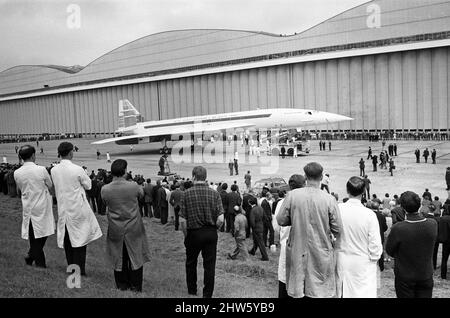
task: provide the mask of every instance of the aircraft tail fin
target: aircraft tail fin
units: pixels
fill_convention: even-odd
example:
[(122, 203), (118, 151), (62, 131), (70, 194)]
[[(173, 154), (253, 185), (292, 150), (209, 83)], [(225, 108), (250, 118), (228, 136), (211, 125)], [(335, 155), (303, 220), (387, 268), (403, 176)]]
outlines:
[(119, 117), (118, 115), (119, 120), (118, 129), (122, 130), (129, 127), (134, 126), (139, 122), (140, 122), (141, 116), (138, 110), (133, 106), (129, 100), (125, 99), (119, 101)]

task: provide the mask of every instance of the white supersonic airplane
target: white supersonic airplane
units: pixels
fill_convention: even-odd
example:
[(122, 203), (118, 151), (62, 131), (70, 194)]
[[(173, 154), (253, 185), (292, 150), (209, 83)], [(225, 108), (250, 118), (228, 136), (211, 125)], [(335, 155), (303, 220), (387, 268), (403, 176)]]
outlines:
[(155, 121), (140, 122), (141, 116), (137, 109), (126, 99), (119, 101), (119, 124), (116, 133), (121, 135), (120, 137), (110, 138), (94, 142), (92, 144), (103, 144), (113, 142), (120, 145), (128, 145), (149, 142), (164, 142), (172, 140), (181, 140), (180, 136), (188, 134), (201, 134), (205, 132), (234, 130), (239, 129), (247, 130), (270, 129), (290, 129), (294, 128), (298, 129), (308, 126), (324, 124), (331, 124), (345, 121), (354, 120), (352, 118), (332, 113), (312, 110), (287, 108), (269, 109), (262, 109), (247, 111), (198, 116), (188, 117)]

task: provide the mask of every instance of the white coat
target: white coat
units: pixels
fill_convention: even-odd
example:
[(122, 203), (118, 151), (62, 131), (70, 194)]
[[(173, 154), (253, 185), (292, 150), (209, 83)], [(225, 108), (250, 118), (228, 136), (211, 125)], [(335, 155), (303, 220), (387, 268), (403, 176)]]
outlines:
[(91, 189), (91, 181), (89, 177), (80, 166), (74, 164), (69, 160), (61, 160), (60, 164), (56, 165), (51, 171), (54, 184), (58, 207), (57, 243), (60, 248), (64, 247), (65, 228), (67, 227), (72, 247), (82, 247), (103, 236), (97, 220), (88, 202), (85, 191)]
[(21, 197), (23, 209), (23, 215), (21, 235), (23, 239), (29, 239), (29, 223), (31, 219), (35, 238), (40, 238), (49, 236), (54, 234), (55, 230), (55, 224), (52, 207), (52, 197), (49, 190), (53, 185), (52, 181), (45, 167), (39, 166), (32, 162), (25, 162), (22, 167), (14, 172), (14, 178), (18, 188), (21, 193)]
[(272, 223), (274, 228), (275, 233), (275, 237), (279, 236), (280, 250), (279, 260), (278, 267), (278, 280), (286, 284), (286, 244), (289, 237), (290, 226), (286, 226), (282, 227), (278, 225), (276, 218), (280, 212), (283, 204), (284, 198), (277, 203), (275, 211), (275, 216)]
[(338, 273), (337, 293), (338, 297), (349, 298), (377, 298), (377, 263), (383, 251), (378, 221), (375, 213), (371, 210), (363, 206), (359, 200), (355, 199), (350, 199), (345, 203), (339, 204), (339, 208), (342, 222), (342, 231), (337, 243), (337, 275)]

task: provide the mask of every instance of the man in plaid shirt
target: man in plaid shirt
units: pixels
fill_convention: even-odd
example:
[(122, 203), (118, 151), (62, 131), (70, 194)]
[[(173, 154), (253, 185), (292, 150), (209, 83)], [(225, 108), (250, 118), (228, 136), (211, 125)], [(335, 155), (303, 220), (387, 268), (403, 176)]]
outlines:
[(221, 198), (218, 192), (210, 188), (206, 182), (207, 172), (203, 166), (198, 166), (193, 169), (192, 174), (194, 182), (194, 186), (186, 190), (181, 200), (180, 220), (180, 224), (185, 237), (184, 243), (186, 248), (186, 277), (189, 295), (197, 295), (197, 261), (200, 251), (203, 257), (204, 279), (203, 298), (211, 298), (214, 290), (215, 269), (217, 245), (218, 236), (217, 231), (218, 216), (224, 213)]

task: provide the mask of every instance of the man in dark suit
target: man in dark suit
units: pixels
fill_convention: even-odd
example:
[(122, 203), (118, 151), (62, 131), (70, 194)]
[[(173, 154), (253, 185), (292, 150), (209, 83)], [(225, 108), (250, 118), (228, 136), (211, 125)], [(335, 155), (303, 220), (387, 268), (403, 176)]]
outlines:
[(431, 155), (433, 165), (434, 164), (436, 164), (436, 159), (437, 153), (435, 149), (433, 149)]
[(161, 216), (159, 204), (158, 199), (158, 191), (161, 187), (161, 181), (159, 180), (157, 180), (157, 182), (155, 186), (153, 188), (153, 194), (152, 192), (153, 199), (152, 204), (153, 202), (153, 209), (154, 217), (156, 218), (160, 218)]
[(377, 170), (378, 158), (375, 154), (372, 158), (373, 170), (375, 173)]
[(178, 231), (179, 227), (179, 215), (181, 208), (181, 201), (183, 194), (183, 185), (177, 182), (175, 185), (175, 190), (172, 191), (170, 197), (170, 201), (169, 203), (174, 207), (175, 221), (175, 231)]
[(397, 156), (397, 147), (396, 143), (394, 143), (393, 148), (394, 156)]
[(234, 207), (236, 206), (241, 207), (242, 202), (242, 198), (240, 196), (237, 191), (238, 189), (237, 187), (234, 183), (231, 187), (231, 192), (227, 194), (226, 200), (227, 202), (227, 209), (224, 216), (225, 216), (226, 224), (226, 232), (231, 232), (233, 235), (234, 231), (234, 225), (235, 211)]
[(430, 154), (428, 149), (427, 147), (423, 153), (423, 156), (425, 160), (425, 163), (427, 163), (428, 158)]
[(254, 255), (259, 247), (262, 256), (261, 260), (265, 261), (269, 260), (265, 246), (263, 242), (263, 227), (264, 229), (263, 221), (264, 213), (263, 209), (259, 206), (257, 206), (257, 199), (253, 197), (249, 199), (249, 203), (251, 207), (251, 211), (249, 221), (251, 229), (252, 229), (253, 245), (252, 249), (249, 252), (249, 254)]
[(153, 189), (154, 185), (152, 184), (151, 183), (151, 179), (147, 179), (146, 181), (146, 185), (144, 187), (144, 203), (145, 201), (144, 210), (144, 216), (151, 217), (149, 218), (153, 217), (152, 205), (153, 201)]
[(166, 193), (164, 186), (161, 186), (158, 190), (157, 194), (158, 196), (158, 204), (160, 211), (161, 224), (166, 224), (168, 220), (168, 203)]
[[(250, 216), (252, 208), (250, 204), (249, 205), (249, 200), (252, 198), (257, 198), (251, 193), (244, 193), (243, 196), (242, 203), (242, 207), (245, 212), (245, 216), (246, 216), (248, 222), (250, 222)], [(250, 238), (251, 228), (249, 225), (247, 228), (246, 234), (246, 238)]]
[(416, 163), (420, 163), (420, 151), (421, 150), (417, 149), (415, 150), (416, 162)]
[[(272, 195), (270, 192), (266, 192), (266, 197), (262, 199), (261, 204), (261, 209), (262, 207), (264, 213), (263, 218), (263, 242), (265, 246), (269, 246), (269, 247), (274, 244), (274, 229), (272, 223), (272, 209), (270, 203), (269, 203), (272, 197)], [(269, 233), (269, 245), (267, 245), (267, 237)]]

